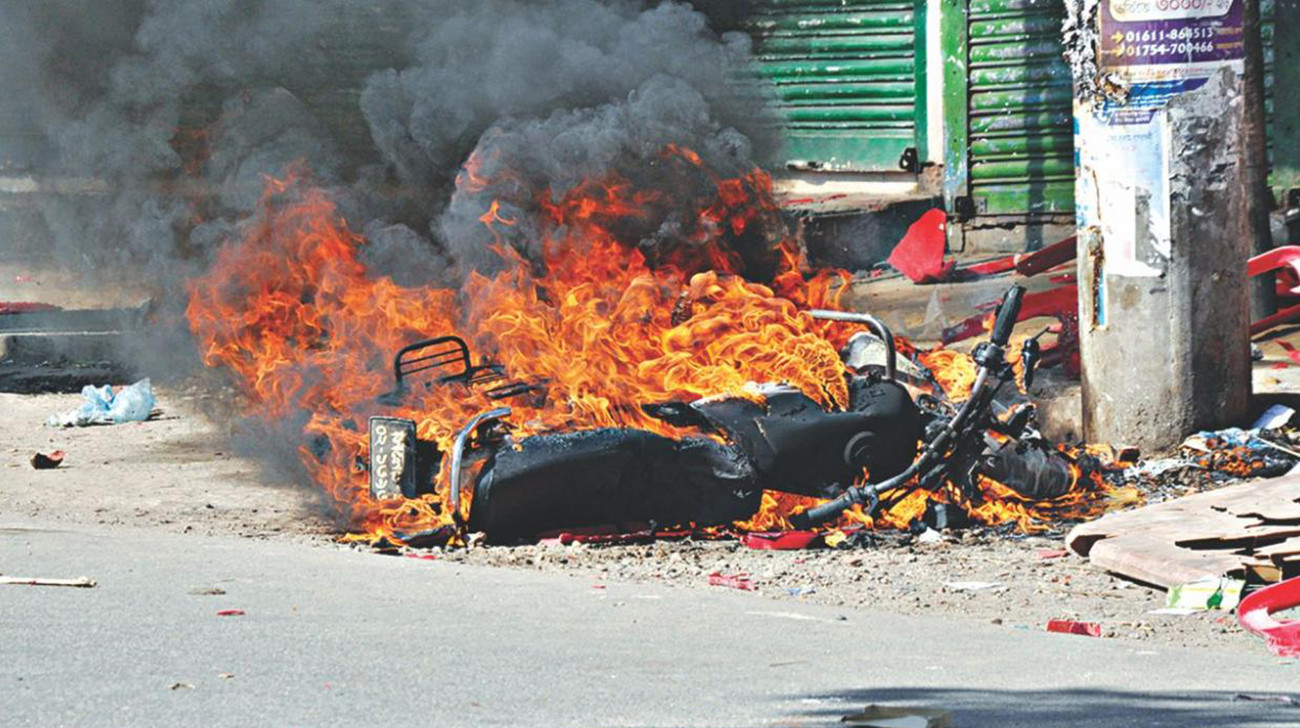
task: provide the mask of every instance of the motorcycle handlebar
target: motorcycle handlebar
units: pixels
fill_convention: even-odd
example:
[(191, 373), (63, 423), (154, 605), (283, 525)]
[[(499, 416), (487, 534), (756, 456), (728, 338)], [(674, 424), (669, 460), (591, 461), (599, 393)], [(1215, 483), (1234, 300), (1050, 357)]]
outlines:
[(791, 523), (796, 529), (803, 530), (824, 524), (837, 518), (845, 511), (853, 506), (856, 499), (848, 491), (840, 496), (819, 506), (815, 506), (790, 517)]
[(1007, 292), (998, 308), (997, 313), (990, 340), (995, 345), (999, 347), (1005, 347), (1009, 341), (1011, 333), (1019, 315), (1025, 290), (1021, 285), (1013, 285)]
[[(879, 484), (860, 487), (852, 487), (836, 498), (791, 517), (791, 524), (800, 530), (823, 524), (836, 518), (855, 504), (862, 503), (873, 493), (879, 493), (902, 484), (915, 475), (934, 458), (943, 456), (928, 449), (926, 453), (903, 472)], [(1006, 346), (1021, 309), (1025, 288), (1014, 284), (1007, 292), (999, 305), (990, 341), (1000, 348)], [(989, 369), (981, 369), (968, 399), (950, 424), (947, 434), (939, 439), (957, 436), (957, 432), (965, 427), (967, 419), (972, 416), (974, 410), (984, 404), (983, 391), (989, 379)]]

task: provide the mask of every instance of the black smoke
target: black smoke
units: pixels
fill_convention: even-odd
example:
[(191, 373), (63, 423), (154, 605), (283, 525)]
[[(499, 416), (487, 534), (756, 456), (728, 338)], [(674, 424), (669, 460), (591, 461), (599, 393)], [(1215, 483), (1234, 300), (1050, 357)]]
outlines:
[(212, 253), (255, 208), (267, 177), (282, 177), (294, 163), (306, 166), (315, 184), (332, 189), (353, 226), (375, 234), (372, 262), (383, 268), (421, 252), (430, 259), (396, 269), (410, 282), (439, 273), (448, 261), (471, 262), (479, 252), (471, 234), (462, 238), (461, 214), (473, 204), (453, 196), (457, 171), (474, 148), (487, 144), (517, 158), (528, 179), (562, 190), (577, 174), (642, 164), (665, 141), (694, 146), (712, 163), (728, 170), (763, 161), (759, 150), (772, 149), (772, 135), (756, 95), (742, 82), (749, 44), (743, 34), (719, 32), (709, 18), (687, 5), (623, 0), (486, 0), (392, 0), (376, 3), (326, 0), (53, 0), (0, 5), (4, 60), (0, 83), (8, 99), (21, 99), (24, 145), (38, 138), (39, 153), (0, 148), (3, 158), (21, 158), (45, 191), (34, 211), (6, 221), (27, 228), (9, 240), (31, 240), (69, 265), (170, 283), (203, 268)]
[[(253, 216), (269, 180), (296, 173), (329, 192), (352, 228), (368, 238), (362, 257), (373, 270), (404, 285), (447, 284), (469, 270), (492, 265), (486, 229), (477, 221), (494, 198), (521, 224), (509, 231), (510, 244), (530, 255), (538, 195), (562, 195), (582, 179), (611, 174), (678, 193), (682, 177), (662, 174), (665, 144), (689, 146), (721, 174), (740, 173), (765, 162), (776, 147), (774, 129), (747, 70), (749, 38), (730, 30), (745, 3), (702, 3), (707, 14), (682, 3), (622, 0), (380, 0), (47, 0), (0, 4), (0, 92), (17, 103), (9, 123), (22, 133), (0, 135), (0, 172), (33, 180), (40, 192), (0, 208), (0, 252), (47, 255), (101, 285), (142, 282), (154, 291), (154, 324), (125, 345), (124, 358), (155, 378), (188, 373), (197, 362), (183, 315), (187, 279), (200, 273)], [(650, 248), (675, 242), (686, 221), (674, 205), (662, 205), (625, 235), (627, 244)], [(457, 187), (458, 173), (472, 154), (493, 182), (484, 188)]]

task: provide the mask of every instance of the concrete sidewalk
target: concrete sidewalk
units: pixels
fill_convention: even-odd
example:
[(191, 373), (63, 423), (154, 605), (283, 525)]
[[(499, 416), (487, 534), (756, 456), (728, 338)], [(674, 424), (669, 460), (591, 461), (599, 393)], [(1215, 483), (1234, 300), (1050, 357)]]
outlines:
[[(478, 726), (828, 726), (872, 701), (953, 709), (957, 726), (1293, 726), (1300, 722), (1300, 707), (1233, 701), (1235, 693), (1292, 693), (1300, 687), (1300, 665), (1280, 663), (1260, 648), (1258, 655), (1154, 648), (1135, 643), (1025, 631), (972, 622), (955, 622), (773, 602), (759, 595), (720, 589), (688, 589), (613, 583), (595, 589), (590, 579), (474, 567), (281, 542), (168, 535), (138, 530), (59, 530), (11, 520), (0, 527), (0, 573), (25, 576), (96, 578), (96, 589), (0, 586), (0, 688), (5, 726)], [(243, 609), (245, 616), (217, 617), (221, 609)]]

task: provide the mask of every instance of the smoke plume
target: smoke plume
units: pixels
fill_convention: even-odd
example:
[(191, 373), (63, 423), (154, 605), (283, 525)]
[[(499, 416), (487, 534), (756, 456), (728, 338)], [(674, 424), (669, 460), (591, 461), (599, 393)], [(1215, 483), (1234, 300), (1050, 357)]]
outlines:
[[(688, 243), (695, 224), (676, 201), (710, 182), (709, 174), (738, 175), (765, 161), (777, 143), (757, 89), (745, 78), (750, 44), (743, 34), (719, 32), (717, 23), (684, 3), (623, 0), (380, 0), (52, 0), (0, 5), (0, 87), (9, 99), (22, 99), (18, 135), (0, 136), (0, 171), (35, 181), (32, 205), (0, 207), (1, 243), (29, 255), (42, 252), (107, 286), (120, 279), (153, 288), (156, 315), (150, 328), (127, 341), (123, 357), (147, 375), (164, 378), (194, 371), (199, 359), (186, 321), (187, 285), (264, 220), (269, 181), (295, 177), (294, 189), (323, 196), (367, 242), (357, 253), (372, 276), (390, 276), (399, 286), (454, 285), (470, 273), (502, 265), (487, 247), (497, 241), (481, 221), (495, 200), (511, 225), (502, 241), (536, 264), (540, 206), (591, 180), (664, 192), (646, 214), (615, 230), (619, 242), (654, 257), (658, 250)], [(304, 410), (252, 425), (253, 440), (293, 443), (297, 437), (260, 437), (259, 427), (299, 434), (310, 413)], [(702, 164), (684, 165), (664, 153), (678, 146), (699, 155)], [(379, 368), (391, 351), (356, 352)], [(766, 242), (760, 229), (749, 233), (758, 249)], [(321, 374), (304, 365), (304, 382)]]
[[(21, 122), (39, 139), (37, 157), (26, 165), (46, 193), (36, 208), (6, 222), (25, 227), (10, 240), (29, 240), (68, 264), (172, 284), (199, 270), (259, 201), (267, 178), (283, 177), (294, 164), (309, 170), (314, 184), (330, 189), (353, 226), (373, 236), (366, 258), (382, 272), (399, 274), (407, 284), (442, 274), (449, 262), (471, 267), (481, 262), (479, 231), (468, 232), (464, 220), (482, 213), (479, 197), (454, 187), (461, 166), (476, 148), (478, 158), (512, 166), (524, 176), (516, 198), (545, 188), (560, 194), (578, 178), (642, 166), (667, 142), (689, 145), (722, 170), (753, 164), (772, 141), (756, 95), (740, 81), (748, 50), (747, 37), (716, 32), (705, 16), (687, 5), (616, 0), (490, 0), (483, 2), (400, 0), (361, 4), (341, 0), (59, 0), (41, 3), (7, 3), (0, 10), (5, 56), (0, 86), (27, 110)], [(21, 150), (0, 149), (6, 160), (32, 156)]]

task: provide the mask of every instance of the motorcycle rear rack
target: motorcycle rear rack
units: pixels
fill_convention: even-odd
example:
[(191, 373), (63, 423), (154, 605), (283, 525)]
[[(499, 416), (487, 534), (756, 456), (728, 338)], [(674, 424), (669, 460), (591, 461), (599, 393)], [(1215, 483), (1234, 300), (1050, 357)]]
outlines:
[(395, 389), (379, 397), (381, 402), (392, 405), (400, 403), (408, 388), (408, 377), (428, 371), (437, 376), (433, 381), (438, 384), (460, 384), (470, 387), (487, 387), (482, 392), (491, 400), (501, 400), (541, 390), (541, 384), (510, 379), (503, 366), (491, 363), (473, 364), (467, 343), (459, 336), (442, 336), (413, 343), (403, 347), (394, 355), (393, 366)]

